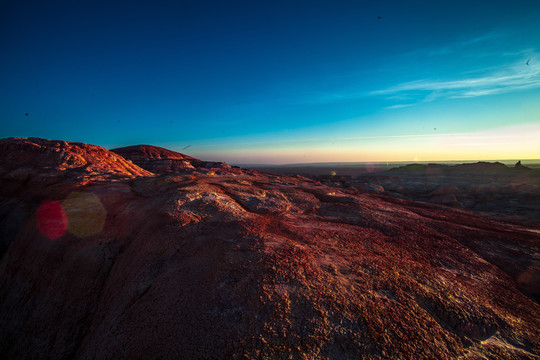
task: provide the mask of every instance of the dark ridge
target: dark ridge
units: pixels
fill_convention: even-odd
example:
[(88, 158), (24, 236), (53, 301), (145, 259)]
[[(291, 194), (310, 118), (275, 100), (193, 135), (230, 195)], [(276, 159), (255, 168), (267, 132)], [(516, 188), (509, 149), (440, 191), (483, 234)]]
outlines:
[(477, 162), (475, 163), (468, 163), (453, 165), (431, 164), (410, 164), (394, 168), (388, 170), (388, 174), (399, 174), (403, 175), (407, 174), (416, 175), (432, 175), (436, 174), (443, 175), (508, 175), (513, 173), (517, 170), (530, 170), (530, 168), (523, 166), (519, 161), (513, 168), (505, 165), (499, 162)]

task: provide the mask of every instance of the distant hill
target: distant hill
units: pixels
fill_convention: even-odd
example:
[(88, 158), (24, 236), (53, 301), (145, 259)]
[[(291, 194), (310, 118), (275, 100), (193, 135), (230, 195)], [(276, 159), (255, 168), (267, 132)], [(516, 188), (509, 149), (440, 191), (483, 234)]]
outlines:
[(126, 159), (131, 161), (142, 168), (157, 174), (173, 173), (189, 169), (200, 168), (229, 168), (229, 165), (219, 162), (204, 161), (176, 152), (160, 147), (149, 145), (136, 145), (113, 149), (109, 150), (120, 155)]
[(151, 145), (135, 145), (133, 146), (124, 147), (120, 148), (112, 149), (110, 151), (117, 153), (131, 160), (140, 158), (145, 160), (152, 159), (162, 159), (185, 160), (197, 160), (192, 157), (173, 151), (164, 148)]
[(433, 175), (503, 175), (514, 174), (517, 172), (532, 170), (529, 168), (520, 164), (520, 162), (513, 167), (509, 167), (499, 162), (477, 162), (475, 163), (468, 163), (452, 165), (434, 164), (410, 164), (394, 168), (388, 170), (388, 174)]

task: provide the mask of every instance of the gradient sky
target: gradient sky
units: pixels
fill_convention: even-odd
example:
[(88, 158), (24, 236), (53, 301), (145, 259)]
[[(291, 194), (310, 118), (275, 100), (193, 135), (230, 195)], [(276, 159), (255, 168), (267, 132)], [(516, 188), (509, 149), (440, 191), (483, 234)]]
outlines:
[(336, 161), (405, 161), (527, 159), (540, 159), (540, 2), (536, 0), (491, 1), (358, 1), (323, 0), (253, 1), (42, 1), (6, 0), (0, 6), (0, 137), (40, 137), (84, 142), (109, 148), (143, 143), (166, 147), (198, 158), (233, 163), (286, 163)]

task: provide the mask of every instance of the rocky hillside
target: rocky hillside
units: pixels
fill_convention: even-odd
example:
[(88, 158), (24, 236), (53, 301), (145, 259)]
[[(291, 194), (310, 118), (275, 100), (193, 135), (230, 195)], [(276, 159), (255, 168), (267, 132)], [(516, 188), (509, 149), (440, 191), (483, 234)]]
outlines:
[(0, 168), (4, 178), (25, 179), (32, 182), (49, 181), (53, 182), (70, 177), (82, 180), (98, 177), (102, 179), (123, 178), (130, 178), (140, 176), (148, 176), (152, 174), (126, 160), (122, 157), (101, 147), (89, 144), (34, 138), (11, 138), (7, 139), (0, 139)]
[(127, 147), (112, 149), (111, 151), (122, 156), (142, 168), (157, 174), (162, 174), (180, 172), (186, 173), (186, 170), (198, 168), (230, 168), (230, 166), (224, 163), (203, 161), (191, 157), (186, 155), (156, 146), (146, 145), (136, 145)]
[[(227, 167), (180, 169), (156, 177), (102, 148), (82, 144), (32, 139), (5, 139), (0, 142), (0, 232), (4, 246), (0, 268), (0, 359), (492, 359), (537, 359), (540, 354), (539, 258), (540, 234), (458, 209), (326, 186), (306, 178), (270, 175), (262, 172)], [(67, 161), (79, 154), (75, 165)]]

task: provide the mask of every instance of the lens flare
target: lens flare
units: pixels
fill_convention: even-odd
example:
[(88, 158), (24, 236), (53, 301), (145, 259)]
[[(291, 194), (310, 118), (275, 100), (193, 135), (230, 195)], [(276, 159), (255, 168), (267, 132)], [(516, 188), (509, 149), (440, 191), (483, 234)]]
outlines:
[(96, 234), (102, 231), (106, 217), (106, 211), (98, 196), (91, 193), (77, 192), (73, 192), (61, 203), (69, 221), (68, 224), (67, 231), (81, 238)]
[(369, 163), (365, 164), (365, 170), (369, 173), (377, 171), (379, 169), (379, 165), (375, 163)]
[(52, 240), (56, 239), (64, 235), (66, 231), (68, 222), (66, 214), (63, 209), (62, 205), (57, 201), (50, 201), (46, 200), (41, 204), (36, 213), (38, 228), (43, 235)]

